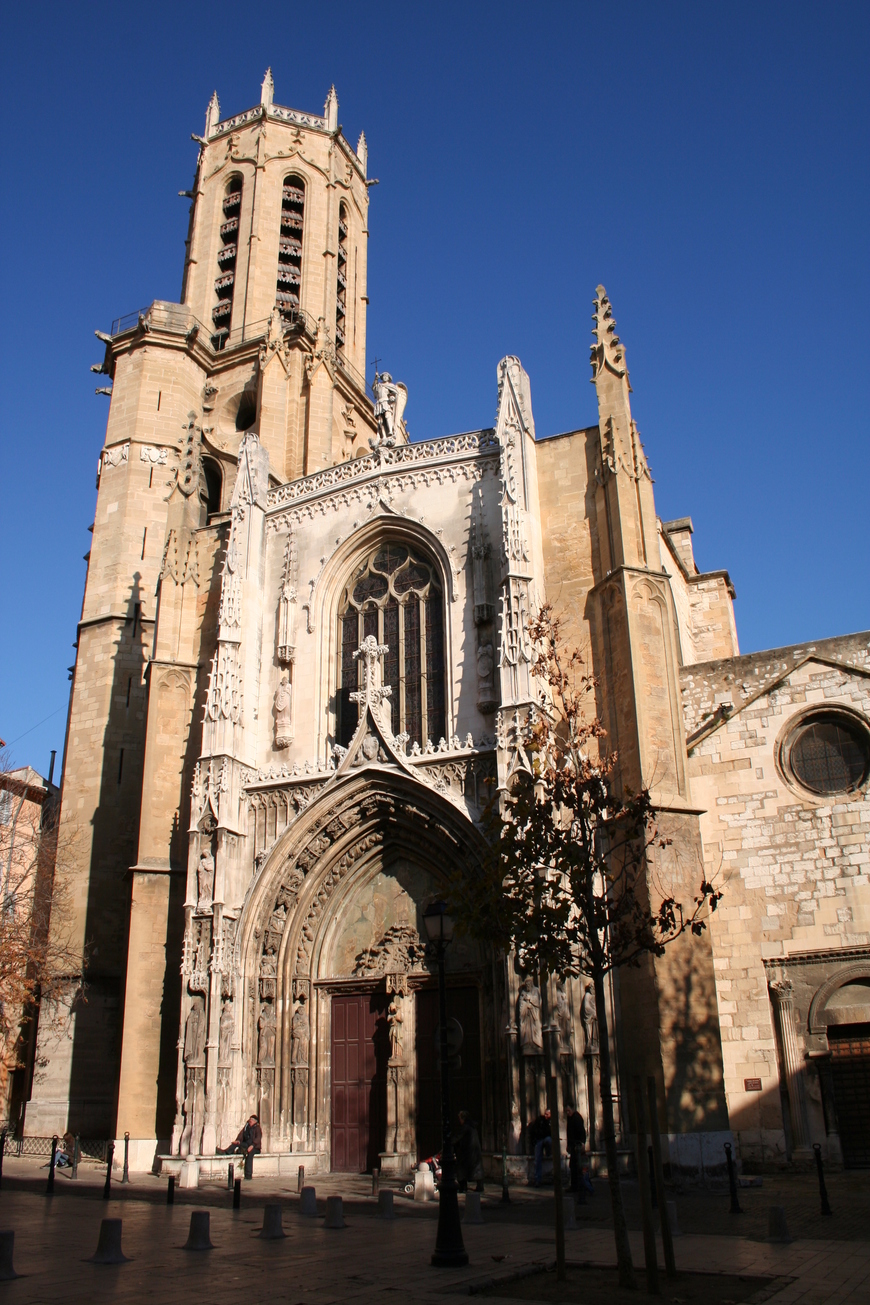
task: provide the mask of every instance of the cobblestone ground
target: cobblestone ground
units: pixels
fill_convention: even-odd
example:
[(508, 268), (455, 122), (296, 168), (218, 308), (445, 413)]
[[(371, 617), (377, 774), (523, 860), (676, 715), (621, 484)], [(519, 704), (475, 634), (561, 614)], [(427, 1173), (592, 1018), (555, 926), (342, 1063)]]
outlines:
[[(231, 1192), (214, 1183), (192, 1192), (178, 1191), (174, 1206), (165, 1205), (166, 1181), (138, 1175), (128, 1187), (115, 1183), (111, 1201), (102, 1201), (102, 1173), (84, 1165), (75, 1184), (59, 1170), (53, 1197), (44, 1196), (46, 1172), (33, 1161), (6, 1159), (0, 1196), (0, 1229), (14, 1229), (16, 1281), (0, 1284), (0, 1300), (22, 1305), (55, 1301), (188, 1303), (192, 1296), (208, 1302), (286, 1302), (290, 1305), (324, 1305), (340, 1301), (381, 1302), (400, 1291), (420, 1301), (434, 1301), (554, 1256), (552, 1193), (514, 1188), (510, 1205), (500, 1203), (500, 1189), (491, 1188), (483, 1201), (484, 1226), (463, 1226), (471, 1264), (464, 1270), (434, 1270), (429, 1263), (436, 1232), (437, 1204), (422, 1205), (396, 1194), (397, 1219), (391, 1224), (378, 1219), (367, 1179), (339, 1175), (315, 1180), (321, 1217), (310, 1220), (299, 1215), (295, 1181), (258, 1179), (244, 1185), (241, 1211), (231, 1210)], [(870, 1173), (831, 1175), (828, 1186), (834, 1216), (822, 1219), (818, 1212), (818, 1190), (813, 1175), (765, 1176), (762, 1189), (740, 1189), (744, 1215), (730, 1215), (728, 1193), (689, 1192), (676, 1196), (681, 1233), (675, 1244), (679, 1269), (762, 1275), (781, 1282), (770, 1300), (778, 1305), (866, 1305), (870, 1298)], [(579, 1228), (566, 1234), (569, 1261), (608, 1264), (614, 1262), (606, 1184), (598, 1183), (595, 1200), (577, 1210)], [(121, 1218), (127, 1264), (106, 1267), (90, 1263), (103, 1217)], [(183, 1250), (193, 1209), (209, 1209), (214, 1250), (196, 1253)], [(276, 1200), (284, 1206), (285, 1241), (267, 1243), (258, 1237), (264, 1203)], [(765, 1243), (769, 1205), (784, 1205), (793, 1241), (788, 1246)], [(625, 1184), (635, 1264), (643, 1268), (636, 1185)], [(334, 1231), (323, 1228), (326, 1195), (343, 1194), (347, 1228)], [(663, 1278), (663, 1300), (674, 1298)]]

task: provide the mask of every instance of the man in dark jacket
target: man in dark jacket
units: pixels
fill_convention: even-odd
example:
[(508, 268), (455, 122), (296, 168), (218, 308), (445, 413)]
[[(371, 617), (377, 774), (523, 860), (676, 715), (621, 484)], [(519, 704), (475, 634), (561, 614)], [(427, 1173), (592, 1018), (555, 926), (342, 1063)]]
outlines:
[(570, 1187), (572, 1192), (580, 1192), (580, 1177), (584, 1150), (587, 1136), (584, 1120), (577, 1110), (570, 1104), (566, 1104), (567, 1128), (567, 1143), (571, 1181)]
[(534, 1155), (534, 1183), (537, 1188), (541, 1185), (543, 1170), (543, 1162), (544, 1156), (552, 1156), (551, 1112), (548, 1107), (532, 1124), (528, 1130), (528, 1139), (533, 1149)]
[(253, 1175), (253, 1155), (261, 1153), (262, 1139), (262, 1131), (257, 1114), (252, 1114), (233, 1143), (222, 1154), (240, 1154), (244, 1156), (244, 1173), (246, 1179), (251, 1179)]
[(460, 1191), (465, 1191), (470, 1182), (475, 1183), (475, 1190), (480, 1192), (484, 1191), (483, 1178), (482, 1150), (477, 1128), (467, 1111), (463, 1110), (458, 1113), (460, 1128), (454, 1136), (454, 1152), (457, 1164), (457, 1175)]

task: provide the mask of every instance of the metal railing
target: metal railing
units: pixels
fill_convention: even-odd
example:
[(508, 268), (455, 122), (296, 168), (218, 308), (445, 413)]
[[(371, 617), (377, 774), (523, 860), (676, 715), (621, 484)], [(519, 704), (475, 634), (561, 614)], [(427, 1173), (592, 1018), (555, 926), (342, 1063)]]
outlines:
[[(38, 1158), (50, 1158), (53, 1138), (31, 1136), (20, 1138), (7, 1135), (5, 1141), (4, 1156), (15, 1158), (29, 1157)], [(91, 1139), (81, 1138), (79, 1142), (80, 1158), (105, 1163), (109, 1144), (107, 1139)]]

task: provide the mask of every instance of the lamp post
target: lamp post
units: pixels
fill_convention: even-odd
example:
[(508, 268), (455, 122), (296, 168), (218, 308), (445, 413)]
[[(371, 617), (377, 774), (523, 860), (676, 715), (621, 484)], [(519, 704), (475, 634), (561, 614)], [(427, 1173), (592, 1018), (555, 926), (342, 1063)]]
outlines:
[(449, 1098), (449, 1080), (445, 962), (445, 951), (453, 937), (454, 923), (444, 902), (439, 900), (431, 904), (424, 913), (423, 917), (430, 945), (438, 964), (439, 997), (442, 1130), (441, 1179), (439, 1190), (439, 1213), (436, 1245), (431, 1262), (436, 1267), (460, 1267), (468, 1264), (468, 1256), (463, 1242), (459, 1212), (455, 1165), (451, 1132), (451, 1116)]

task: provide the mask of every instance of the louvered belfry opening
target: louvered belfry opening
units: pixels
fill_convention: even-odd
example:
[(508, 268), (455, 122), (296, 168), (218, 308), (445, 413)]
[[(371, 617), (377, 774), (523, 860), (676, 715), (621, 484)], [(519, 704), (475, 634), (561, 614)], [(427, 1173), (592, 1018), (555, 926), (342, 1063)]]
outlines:
[(340, 351), (344, 349), (346, 337), (346, 313), (348, 241), (348, 221), (346, 205), (342, 202), (339, 208), (337, 275), (336, 321), (335, 330), (336, 348)]
[(342, 746), (348, 746), (358, 723), (358, 708), (349, 695), (359, 689), (361, 666), (353, 654), (370, 633), (389, 649), (383, 660), (383, 683), (391, 687), (391, 727), (393, 734), (407, 733), (409, 749), (424, 748), (430, 739), (436, 746), (445, 733), (445, 676), (443, 594), (436, 566), (421, 553), (400, 542), (381, 543), (356, 569), (345, 590), (339, 613), (339, 655), (337, 709), (337, 737)]
[(294, 320), (300, 306), (304, 220), (305, 194), (304, 180), (292, 174), (284, 179), (282, 190), (282, 202), (276, 294), (276, 303), (283, 317), (289, 321)]
[(243, 184), (241, 176), (234, 176), (228, 181), (223, 204), (224, 220), (220, 228), (221, 246), (218, 253), (218, 275), (215, 281), (215, 289), (217, 301), (212, 313), (214, 328), (212, 343), (216, 350), (224, 347), (230, 334), (237, 259), (239, 225)]

